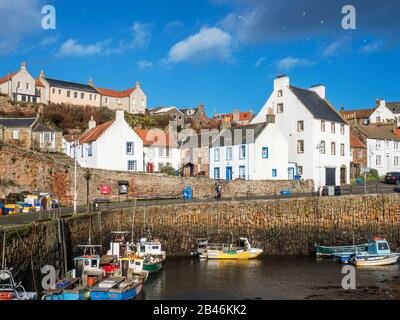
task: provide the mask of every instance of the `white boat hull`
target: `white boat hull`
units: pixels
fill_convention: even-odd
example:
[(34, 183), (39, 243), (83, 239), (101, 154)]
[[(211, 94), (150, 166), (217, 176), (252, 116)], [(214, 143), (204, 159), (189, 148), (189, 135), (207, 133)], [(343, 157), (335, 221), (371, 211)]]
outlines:
[(360, 259), (355, 259), (354, 264), (357, 266), (383, 266), (396, 264), (399, 258), (398, 254), (393, 256), (381, 257), (368, 257)]

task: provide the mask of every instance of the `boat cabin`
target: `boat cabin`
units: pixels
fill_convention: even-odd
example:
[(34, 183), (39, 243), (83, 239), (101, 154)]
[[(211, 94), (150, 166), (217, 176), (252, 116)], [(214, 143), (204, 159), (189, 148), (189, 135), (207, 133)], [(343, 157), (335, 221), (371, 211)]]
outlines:
[(137, 258), (133, 257), (130, 257), (126, 258), (120, 259), (120, 267), (121, 265), (122, 276), (127, 276), (129, 272), (129, 271), (135, 274), (139, 274), (142, 273), (143, 269), (143, 264), (144, 260), (142, 259)]
[(129, 233), (130, 232), (113, 232), (114, 236), (114, 238), (110, 243), (110, 250), (107, 252), (107, 256), (112, 257), (116, 257), (120, 258), (125, 256), (127, 252), (127, 246), (126, 242), (125, 235)]
[(145, 237), (144, 239), (143, 237), (137, 245), (137, 253), (139, 257), (154, 256), (160, 256), (164, 255), (164, 253), (161, 248), (161, 243), (158, 241), (148, 241)]
[(375, 238), (369, 242), (368, 247), (368, 253), (371, 255), (389, 255), (391, 254), (391, 250), (389, 245), (387, 241), (383, 239), (379, 238)]

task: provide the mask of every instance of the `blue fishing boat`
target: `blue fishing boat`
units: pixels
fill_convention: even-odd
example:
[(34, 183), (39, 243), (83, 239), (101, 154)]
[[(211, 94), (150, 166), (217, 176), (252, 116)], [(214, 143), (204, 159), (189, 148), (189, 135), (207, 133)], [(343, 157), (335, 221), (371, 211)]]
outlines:
[(133, 255), (119, 259), (120, 263), (119, 274), (108, 278), (100, 282), (90, 289), (90, 300), (103, 300), (116, 301), (131, 300), (140, 294), (147, 279), (149, 273), (143, 270), (144, 260)]
[(95, 253), (96, 248), (100, 248), (102, 246), (87, 245), (77, 246), (82, 247), (84, 252), (82, 256), (74, 258), (75, 268), (67, 273), (66, 277), (57, 282), (56, 287), (43, 292), (42, 300), (57, 301), (70, 301), (89, 300), (89, 289), (105, 278), (106, 274), (104, 270), (100, 266), (100, 256)]
[(400, 254), (392, 252), (388, 243), (386, 240), (378, 237), (376, 237), (369, 242), (368, 246), (368, 250), (366, 254), (358, 254), (353, 256), (350, 262), (357, 266), (384, 266), (396, 264), (399, 258)]

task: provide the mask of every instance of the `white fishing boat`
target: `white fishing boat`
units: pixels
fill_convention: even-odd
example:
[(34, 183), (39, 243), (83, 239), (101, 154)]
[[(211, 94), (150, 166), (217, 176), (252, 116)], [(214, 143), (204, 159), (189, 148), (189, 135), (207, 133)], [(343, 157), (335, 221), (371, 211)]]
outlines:
[(368, 243), (368, 252), (365, 254), (357, 255), (352, 259), (352, 263), (357, 266), (384, 266), (396, 264), (399, 258), (400, 254), (398, 253), (392, 253), (388, 242), (384, 239), (376, 237)]

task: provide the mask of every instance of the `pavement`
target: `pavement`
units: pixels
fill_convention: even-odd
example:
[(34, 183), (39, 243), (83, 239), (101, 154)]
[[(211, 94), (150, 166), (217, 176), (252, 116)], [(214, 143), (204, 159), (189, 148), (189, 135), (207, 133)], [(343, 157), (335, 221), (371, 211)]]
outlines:
[[(0, 226), (22, 225), (37, 222), (41, 222), (73, 216), (73, 209), (64, 207), (48, 211), (44, 211), (25, 214), (12, 215), (4, 216), (0, 216)], [(341, 196), (349, 195), (366, 194), (387, 194), (399, 192), (395, 185), (389, 185), (382, 182), (368, 182), (366, 186), (363, 184), (341, 186)], [(181, 198), (161, 198), (157, 199), (139, 199), (136, 204), (139, 207), (146, 206), (158, 206), (173, 205), (191, 203), (203, 203), (218, 202), (213, 198), (204, 198), (202, 199), (196, 198), (187, 202)], [(290, 196), (281, 196), (280, 194), (256, 195), (249, 194), (248, 196), (240, 197), (223, 197), (220, 202), (243, 201), (264, 200), (279, 199), (317, 197), (318, 193), (304, 193), (300, 194), (293, 194)], [(136, 205), (133, 201), (124, 201), (120, 202), (104, 203), (99, 204), (98, 210), (105, 211), (113, 210), (123, 208), (132, 208)], [(89, 211), (87, 206), (82, 206), (77, 209), (77, 214), (84, 214)]]

